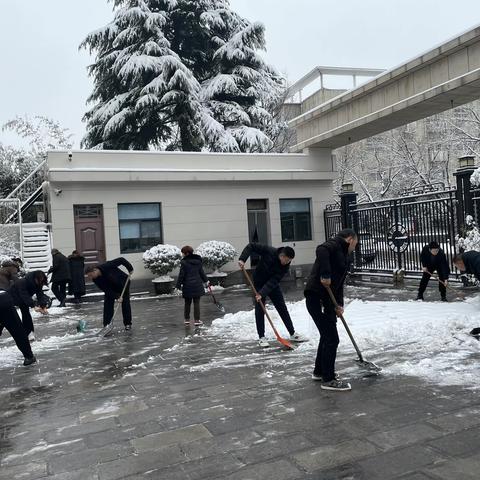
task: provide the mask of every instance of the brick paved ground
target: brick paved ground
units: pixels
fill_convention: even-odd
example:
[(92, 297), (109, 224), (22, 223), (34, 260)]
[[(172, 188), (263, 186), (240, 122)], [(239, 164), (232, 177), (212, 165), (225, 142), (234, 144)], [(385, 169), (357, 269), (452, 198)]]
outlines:
[[(479, 479), (480, 466), (480, 400), (476, 391), (453, 387), (434, 387), (416, 378), (379, 376), (367, 377), (360, 369), (351, 375), (352, 393), (327, 393), (310, 379), (312, 358), (274, 348), (263, 352), (249, 342), (232, 344), (209, 335), (208, 324), (218, 313), (204, 298), (203, 303), (207, 328), (186, 330), (182, 324), (180, 299), (145, 299), (134, 301), (134, 329), (129, 335), (119, 330), (109, 339), (97, 339), (92, 332), (73, 336), (79, 316), (87, 319), (90, 327), (101, 322), (101, 303), (84, 304), (79, 310), (69, 307), (65, 313), (37, 323), (39, 365), (32, 368), (0, 366), (0, 479), (9, 479), (169, 479), (287, 480), (294, 479), (363, 479), (370, 480)], [(219, 296), (232, 312), (252, 308), (246, 290), (232, 290)], [(396, 293), (367, 289), (354, 290), (350, 286), (347, 295), (386, 299)], [(231, 357), (233, 368), (212, 368), (212, 361)], [(351, 366), (352, 359), (340, 354), (339, 369)], [(242, 365), (242, 358), (258, 355), (258, 363)], [(301, 298), (301, 292), (294, 289), (288, 293), (289, 300)], [(60, 344), (51, 337), (69, 334)], [(11, 341), (2, 337), (0, 347)]]

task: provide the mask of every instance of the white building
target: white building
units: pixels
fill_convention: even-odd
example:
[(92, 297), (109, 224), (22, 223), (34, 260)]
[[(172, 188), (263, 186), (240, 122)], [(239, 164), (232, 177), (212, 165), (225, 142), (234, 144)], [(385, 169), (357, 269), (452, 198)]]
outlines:
[[(52, 227), (53, 246), (66, 254), (77, 248), (91, 263), (123, 256), (132, 263), (136, 271), (136, 278), (151, 278), (152, 274), (143, 268), (142, 253), (150, 247), (160, 243), (197, 246), (206, 240), (221, 240), (233, 244), (238, 252), (253, 238), (255, 230), (259, 241), (276, 246), (289, 245), (296, 249), (295, 266), (313, 264), (316, 246), (325, 240), (323, 210), (332, 197), (332, 182), (336, 174), (331, 156), (319, 150), (304, 154), (225, 154), (168, 152), (83, 151), (53, 151), (48, 154), (48, 181), (47, 185), (48, 214)], [(226, 272), (237, 270), (236, 263), (225, 266)]]

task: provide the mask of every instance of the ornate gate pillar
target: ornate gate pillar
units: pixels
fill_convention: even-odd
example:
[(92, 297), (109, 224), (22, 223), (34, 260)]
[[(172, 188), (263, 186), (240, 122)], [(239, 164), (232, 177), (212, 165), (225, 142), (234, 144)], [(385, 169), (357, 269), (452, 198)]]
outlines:
[(465, 226), (465, 219), (468, 214), (474, 216), (474, 211), (472, 198), (470, 177), (476, 169), (475, 164), (475, 157), (470, 155), (461, 157), (458, 159), (459, 167), (454, 173), (457, 185), (456, 193), (457, 207), (457, 223), (458, 221), (457, 231), (461, 234)]

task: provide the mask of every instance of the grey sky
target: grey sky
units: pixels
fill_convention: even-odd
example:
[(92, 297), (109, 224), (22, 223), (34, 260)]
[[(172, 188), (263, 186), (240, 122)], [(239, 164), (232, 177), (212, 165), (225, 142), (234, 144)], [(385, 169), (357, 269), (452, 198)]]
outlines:
[[(267, 47), (266, 58), (293, 82), (317, 65), (390, 68), (479, 23), (478, 0), (231, 0), (231, 6), (248, 19), (262, 21), (266, 25)], [(81, 118), (85, 110), (85, 101), (91, 90), (91, 82), (85, 70), (91, 59), (87, 53), (78, 51), (78, 45), (88, 32), (105, 24), (112, 18), (111, 4), (104, 0), (0, 0), (0, 46), (1, 60), (0, 89), (0, 124), (17, 115), (46, 115), (58, 120), (75, 134), (75, 141), (78, 146), (84, 130)], [(0, 131), (0, 141), (16, 143), (16, 139)]]

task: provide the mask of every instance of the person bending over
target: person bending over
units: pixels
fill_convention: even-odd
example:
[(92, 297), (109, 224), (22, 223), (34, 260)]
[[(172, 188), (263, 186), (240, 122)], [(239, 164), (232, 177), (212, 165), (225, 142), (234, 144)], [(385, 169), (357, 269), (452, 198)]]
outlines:
[[(101, 290), (105, 293), (104, 301), (103, 320), (104, 327), (110, 324), (113, 317), (115, 301), (121, 303), (122, 307), (123, 322), (126, 331), (130, 331), (132, 327), (132, 317), (130, 299), (130, 283), (129, 278), (133, 272), (133, 267), (124, 257), (120, 257), (95, 266), (88, 266), (85, 271), (88, 278)], [(121, 266), (125, 267), (129, 273), (127, 274), (119, 268)]]
[(259, 338), (259, 345), (264, 348), (270, 347), (265, 335), (265, 325), (264, 312), (260, 303), (262, 301), (265, 305), (266, 298), (270, 299), (282, 320), (290, 335), (290, 340), (294, 342), (303, 342), (308, 340), (305, 337), (296, 332), (285, 302), (283, 294), (279, 283), (289, 270), (290, 264), (295, 256), (293, 248), (287, 246), (278, 248), (273, 247), (256, 243), (250, 243), (244, 249), (239, 258), (239, 266), (243, 271), (246, 262), (252, 253), (257, 254), (260, 258), (259, 262), (256, 267), (253, 274), (253, 281), (256, 291), (257, 289), (255, 312), (256, 324), (257, 331)]

